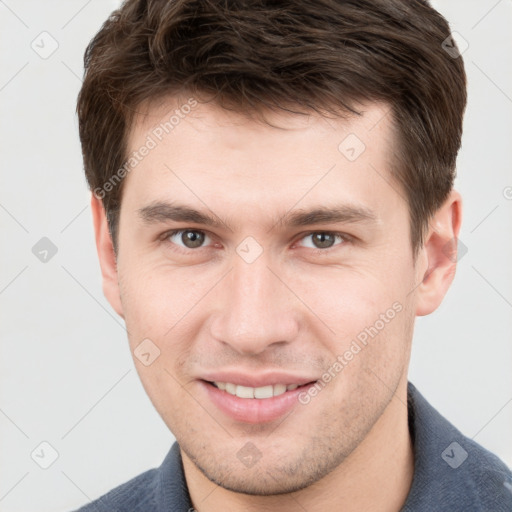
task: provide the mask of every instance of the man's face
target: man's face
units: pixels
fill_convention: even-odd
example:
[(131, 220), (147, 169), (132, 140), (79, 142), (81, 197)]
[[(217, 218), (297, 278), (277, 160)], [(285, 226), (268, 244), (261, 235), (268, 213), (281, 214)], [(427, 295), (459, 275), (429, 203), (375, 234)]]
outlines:
[[(120, 299), (138, 372), (149, 397), (185, 453), (208, 478), (228, 489), (251, 494), (277, 494), (303, 488), (328, 474), (361, 445), (371, 429), (385, 418), (396, 389), (404, 391), (415, 312), (416, 288), (425, 269), (413, 262), (408, 207), (400, 189), (390, 177), (394, 137), (386, 106), (369, 104), (360, 118), (326, 120), (317, 116), (269, 115), (274, 127), (227, 112), (211, 104), (196, 105), (167, 135), (158, 129), (181, 105), (172, 99), (137, 119), (129, 140), (129, 153), (148, 145), (148, 135), (156, 144), (126, 177), (120, 214), (118, 268)], [(192, 209), (217, 222), (213, 224), (190, 214), (176, 216)], [(316, 209), (317, 215), (303, 215)]]

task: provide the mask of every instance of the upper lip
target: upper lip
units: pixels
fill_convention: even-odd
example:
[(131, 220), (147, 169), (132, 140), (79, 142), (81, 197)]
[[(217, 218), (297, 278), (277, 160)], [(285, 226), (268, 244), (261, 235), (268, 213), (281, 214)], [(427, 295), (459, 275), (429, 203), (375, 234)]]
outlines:
[(281, 384), (290, 385), (295, 384), (299, 386), (313, 382), (318, 378), (277, 371), (269, 371), (256, 374), (251, 374), (249, 370), (243, 371), (237, 370), (235, 371), (220, 371), (208, 373), (203, 373), (200, 378), (204, 381), (230, 383), (255, 388), (264, 386)]

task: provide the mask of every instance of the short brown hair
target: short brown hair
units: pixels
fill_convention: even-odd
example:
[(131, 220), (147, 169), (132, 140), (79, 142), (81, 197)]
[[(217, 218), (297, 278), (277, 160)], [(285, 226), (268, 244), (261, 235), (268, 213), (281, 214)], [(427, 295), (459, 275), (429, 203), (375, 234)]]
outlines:
[[(424, 0), (126, 0), (119, 10), (114, 11), (87, 47), (84, 58), (85, 75), (77, 106), (85, 172), (91, 190), (101, 189), (124, 164), (127, 157), (127, 140), (137, 107), (143, 102), (186, 91), (197, 97), (208, 97), (223, 107), (246, 113), (258, 113), (266, 109), (323, 114), (357, 113), (356, 104), (366, 101), (385, 101), (390, 107), (397, 137), (393, 175), (409, 202), (412, 248), (420, 248), (430, 217), (443, 204), (454, 184), (456, 156), (461, 142), (463, 115), (466, 103), (466, 78), (462, 58), (453, 49), (444, 51), (451, 34), (447, 21)], [(101, 195), (116, 251), (122, 187), (122, 182)]]

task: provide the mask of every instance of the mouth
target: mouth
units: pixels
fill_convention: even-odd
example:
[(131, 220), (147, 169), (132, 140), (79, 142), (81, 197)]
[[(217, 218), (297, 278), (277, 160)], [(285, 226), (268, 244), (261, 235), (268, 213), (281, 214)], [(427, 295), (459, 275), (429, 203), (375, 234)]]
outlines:
[(269, 384), (257, 387), (252, 387), (229, 382), (198, 380), (210, 401), (226, 416), (235, 421), (254, 424), (274, 421), (290, 413), (299, 403), (299, 395), (307, 391), (312, 386), (318, 381), (311, 381), (303, 384), (293, 383), (285, 383)]
[(273, 384), (257, 387), (252, 387), (226, 382), (213, 382), (205, 381), (220, 390), (237, 397), (247, 399), (266, 399), (282, 395), (288, 391), (292, 391), (298, 388), (314, 384), (314, 381), (303, 385), (293, 384), (279, 384), (271, 385)]

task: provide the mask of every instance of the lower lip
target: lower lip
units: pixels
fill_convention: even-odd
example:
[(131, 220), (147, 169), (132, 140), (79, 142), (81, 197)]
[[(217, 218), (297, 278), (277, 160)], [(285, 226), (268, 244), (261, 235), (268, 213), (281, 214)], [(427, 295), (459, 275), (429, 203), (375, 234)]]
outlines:
[(307, 384), (274, 397), (265, 399), (251, 399), (237, 397), (226, 392), (205, 381), (199, 381), (208, 394), (211, 401), (224, 413), (233, 419), (237, 421), (248, 423), (258, 423), (269, 422), (278, 419), (288, 413), (299, 403), (298, 398), (300, 394), (306, 391), (309, 387), (314, 385), (314, 383)]

